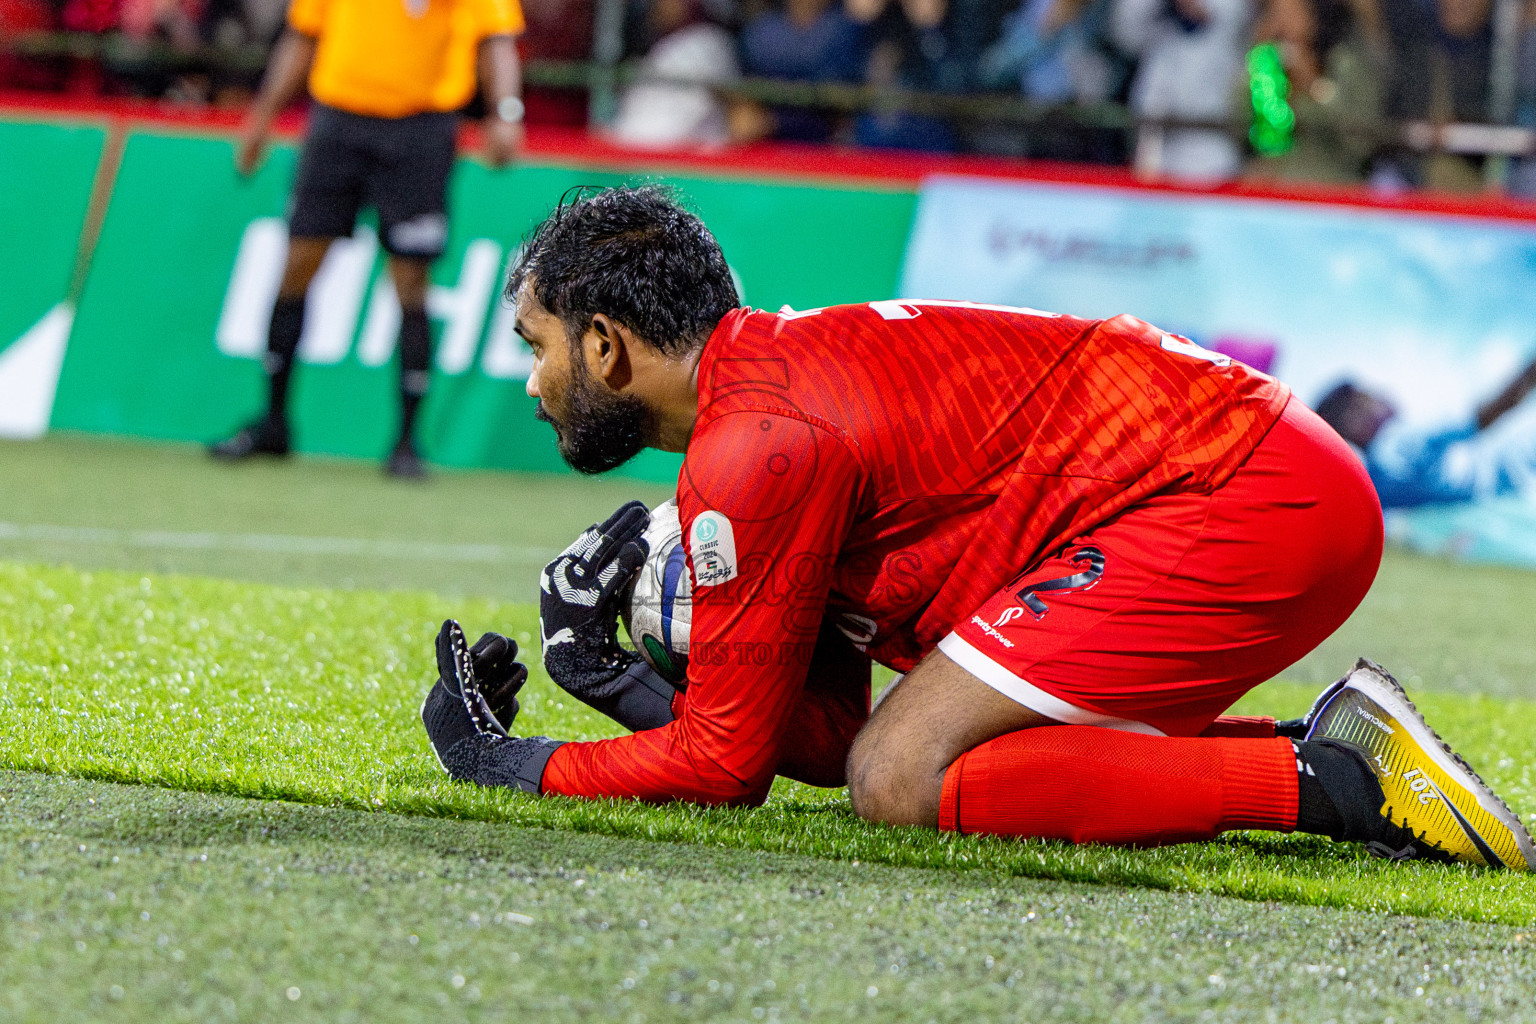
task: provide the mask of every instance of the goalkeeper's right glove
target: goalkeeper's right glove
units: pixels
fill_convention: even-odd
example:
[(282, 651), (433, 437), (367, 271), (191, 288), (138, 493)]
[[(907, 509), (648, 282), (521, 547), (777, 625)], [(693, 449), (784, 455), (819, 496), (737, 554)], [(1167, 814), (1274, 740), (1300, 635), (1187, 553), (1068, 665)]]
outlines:
[(619, 608), (628, 585), (645, 564), (649, 549), (643, 535), (650, 519), (645, 505), (632, 500), (602, 523), (593, 525), (543, 571), (541, 578), (540, 618), (544, 666), (551, 678), (565, 691), (634, 731), (659, 727), (673, 720), (672, 701), (678, 691), (637, 655), (620, 647), (617, 638)]

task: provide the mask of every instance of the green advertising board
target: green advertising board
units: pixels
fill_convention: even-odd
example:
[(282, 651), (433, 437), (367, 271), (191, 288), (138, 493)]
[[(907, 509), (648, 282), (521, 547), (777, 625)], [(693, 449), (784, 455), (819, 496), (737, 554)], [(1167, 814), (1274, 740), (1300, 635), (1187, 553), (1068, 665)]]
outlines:
[(45, 429), (71, 312), (68, 293), (77, 249), (88, 207), (93, 182), (106, 134), (96, 127), (23, 122), (0, 124), (0, 276), (0, 436), (31, 436)]
[[(250, 181), (236, 176), (229, 139), (141, 131), (130, 134), (68, 347), (52, 415), (53, 428), (194, 441), (220, 438), (260, 409), (264, 385), (259, 359), (287, 240), (282, 217), (296, 160), (292, 147), (278, 147)], [(531, 354), (511, 330), (511, 316), (500, 295), (507, 262), (521, 239), (570, 187), (659, 179), (678, 187), (718, 236), (748, 304), (772, 309), (892, 296), (915, 203), (914, 193), (711, 176), (646, 176), (531, 161), (499, 172), (463, 159), (451, 184), (451, 241), (436, 267), (429, 305), (435, 333), (435, 379), (420, 431), (427, 456), (441, 464), (529, 470), (561, 470), (549, 429), (532, 418), (534, 402), (523, 393)], [(332, 249), (311, 293), (292, 406), (296, 443), (302, 451), (380, 458), (396, 432), (396, 305), (373, 228), (367, 223)], [(648, 452), (626, 470), (648, 480), (675, 478), (677, 458)]]

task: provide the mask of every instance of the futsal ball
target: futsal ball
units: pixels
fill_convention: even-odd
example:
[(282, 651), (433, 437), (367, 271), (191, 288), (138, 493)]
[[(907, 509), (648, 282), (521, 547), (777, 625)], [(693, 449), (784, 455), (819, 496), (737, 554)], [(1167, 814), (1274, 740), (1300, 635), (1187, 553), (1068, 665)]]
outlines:
[(668, 500), (651, 511), (649, 525), (644, 533), (649, 549), (648, 560), (638, 573), (621, 607), (624, 625), (637, 652), (663, 677), (674, 684), (686, 684), (691, 616), (691, 584), (677, 506), (674, 500)]

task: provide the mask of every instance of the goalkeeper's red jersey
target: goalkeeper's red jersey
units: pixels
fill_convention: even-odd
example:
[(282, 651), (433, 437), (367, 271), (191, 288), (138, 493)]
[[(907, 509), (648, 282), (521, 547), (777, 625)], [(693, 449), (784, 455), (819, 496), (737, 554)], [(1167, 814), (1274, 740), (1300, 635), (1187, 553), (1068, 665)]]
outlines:
[(905, 672), (1013, 576), (1118, 513), (1169, 488), (1210, 490), (1224, 483), (1280, 416), (1290, 392), (1270, 378), (1127, 315), (1102, 322), (1021, 309), (950, 302), (890, 301), (777, 313), (740, 309), (726, 316), (706, 344), (698, 369), (699, 413), (680, 477), (678, 500), (694, 582), (688, 690), (674, 705), (678, 719), (665, 727), (611, 740), (568, 744), (555, 751), (543, 778), (547, 792), (723, 802), (748, 801), (767, 791), (821, 624), (828, 618), (877, 661)]

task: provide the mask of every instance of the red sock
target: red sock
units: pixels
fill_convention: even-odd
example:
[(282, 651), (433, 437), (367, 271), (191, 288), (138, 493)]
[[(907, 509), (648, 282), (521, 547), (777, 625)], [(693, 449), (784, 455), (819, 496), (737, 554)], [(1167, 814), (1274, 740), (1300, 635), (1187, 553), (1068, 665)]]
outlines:
[(1252, 739), (1157, 737), (1088, 726), (1047, 726), (1007, 734), (975, 748), (956, 761), (945, 774), (938, 827), (955, 831), (1145, 846), (1209, 839), (1226, 830), (1249, 828), (1291, 832), (1296, 824), (1298, 782), (1295, 756), (1289, 739)]

